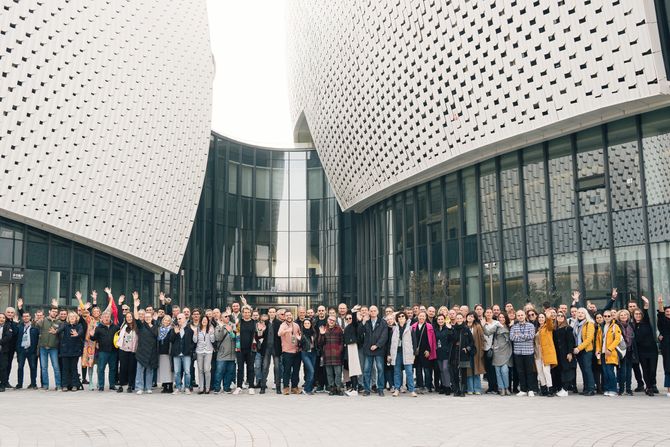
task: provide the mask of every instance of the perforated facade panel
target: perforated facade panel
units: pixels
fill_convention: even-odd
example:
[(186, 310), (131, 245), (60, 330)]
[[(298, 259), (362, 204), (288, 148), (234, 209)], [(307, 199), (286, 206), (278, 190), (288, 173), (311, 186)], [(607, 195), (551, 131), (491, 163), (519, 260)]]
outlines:
[(301, 126), (305, 119), (330, 181), (343, 208), (359, 210), (402, 189), (491, 156), (607, 121), (670, 103), (669, 86), (662, 57), (653, 0), (630, 1), (608, 0), (421, 1), (403, 0), (314, 2), (309, 0), (291, 0), (289, 4), (289, 73), (293, 119)]
[(178, 271), (199, 200), (206, 164), (209, 143), (213, 68), (204, 0), (95, 1), (51, 0), (0, 0), (0, 214), (90, 245), (153, 270)]

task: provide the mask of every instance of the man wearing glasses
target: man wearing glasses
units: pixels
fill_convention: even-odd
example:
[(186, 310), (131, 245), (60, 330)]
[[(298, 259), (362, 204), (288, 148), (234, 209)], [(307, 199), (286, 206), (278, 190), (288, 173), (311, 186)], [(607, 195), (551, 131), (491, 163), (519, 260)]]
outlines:
[[(220, 315), (219, 320), (214, 332), (215, 340), (218, 344), (218, 348), (216, 358), (216, 367), (213, 385), (214, 390), (214, 394), (219, 394), (222, 390), (227, 393), (232, 393), (231, 387), (235, 378), (236, 360), (235, 346), (237, 337), (234, 326), (230, 321), (230, 315), (227, 311)], [(223, 380), (223, 387), (221, 385)]]

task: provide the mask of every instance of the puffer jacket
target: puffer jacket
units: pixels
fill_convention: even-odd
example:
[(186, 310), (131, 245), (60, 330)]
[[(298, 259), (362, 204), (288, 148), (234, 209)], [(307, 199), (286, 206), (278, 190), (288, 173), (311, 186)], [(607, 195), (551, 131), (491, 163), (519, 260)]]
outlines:
[(393, 326), (392, 331), (390, 349), (391, 364), (396, 365), (398, 350), (400, 345), (402, 352), (403, 365), (413, 365), (415, 358), (414, 352), (417, 347), (417, 340), (415, 331), (413, 331), (410, 323), (406, 323), (403, 329), (403, 333), (400, 335), (400, 327), (396, 324)]

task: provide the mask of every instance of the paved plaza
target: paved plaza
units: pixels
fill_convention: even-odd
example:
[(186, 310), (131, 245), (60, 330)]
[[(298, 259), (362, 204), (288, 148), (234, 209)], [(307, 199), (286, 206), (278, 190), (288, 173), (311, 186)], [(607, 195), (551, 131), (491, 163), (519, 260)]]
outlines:
[(634, 397), (572, 396), (567, 398), (476, 396), (460, 398), (430, 394), (412, 398), (405, 394), (395, 398), (388, 393), (383, 397), (332, 397), (322, 394), (311, 396), (247, 395), (246, 391), (239, 395), (141, 395), (109, 392), (85, 391), (67, 393), (26, 390), (6, 390), (0, 398), (0, 447), (31, 446), (126, 446), (328, 446), (470, 446), (486, 444), (500, 446), (670, 446), (670, 399), (663, 394), (650, 398), (639, 392)]

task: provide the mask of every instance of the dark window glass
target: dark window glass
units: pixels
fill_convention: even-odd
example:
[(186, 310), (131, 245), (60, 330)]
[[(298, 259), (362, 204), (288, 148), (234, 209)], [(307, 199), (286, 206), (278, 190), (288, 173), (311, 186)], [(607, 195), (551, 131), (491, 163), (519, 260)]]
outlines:
[(497, 191), (495, 165), (492, 159), (481, 164), (480, 171), (480, 179), (481, 221), (482, 232), (489, 232), (497, 230), (497, 212), (498, 208), (497, 199)]
[(460, 216), (458, 179), (455, 174), (449, 174), (445, 183), (445, 189), (447, 228), (447, 239), (453, 239), (460, 237)]
[(500, 184), (501, 190), (502, 223), (504, 228), (512, 228), (520, 226), (521, 221), (520, 208), (520, 202), (518, 158), (516, 152), (502, 157), (501, 162)]

